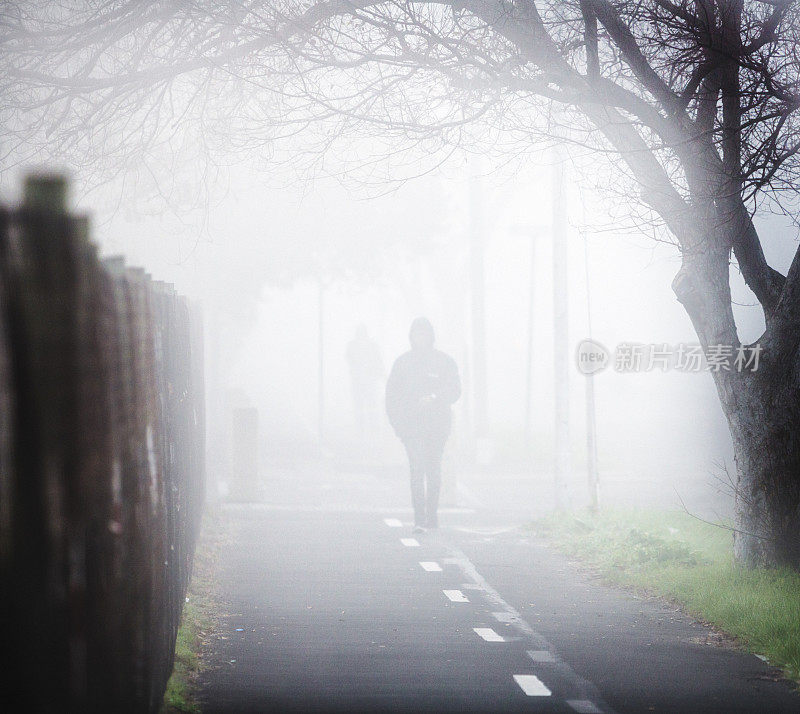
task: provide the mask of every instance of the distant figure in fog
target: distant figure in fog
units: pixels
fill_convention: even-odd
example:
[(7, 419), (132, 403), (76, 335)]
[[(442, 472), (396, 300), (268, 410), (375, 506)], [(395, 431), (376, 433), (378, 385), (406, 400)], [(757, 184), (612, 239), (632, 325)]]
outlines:
[(366, 440), (369, 433), (373, 432), (378, 419), (380, 390), (385, 373), (378, 346), (370, 337), (365, 325), (360, 324), (357, 328), (353, 339), (348, 343), (346, 353), (350, 374), (356, 426), (360, 439)]
[(409, 334), (412, 349), (397, 358), (392, 368), (386, 387), (386, 409), (389, 420), (397, 436), (402, 440), (408, 455), (410, 468), (412, 503), (414, 511), (414, 531), (419, 533), (438, 526), (438, 506), (441, 481), (441, 464), (445, 443), (449, 435), (452, 417), (450, 406), (460, 398), (461, 388), (456, 362), (448, 355), (434, 348), (435, 337), (432, 325), (425, 317), (414, 319)]

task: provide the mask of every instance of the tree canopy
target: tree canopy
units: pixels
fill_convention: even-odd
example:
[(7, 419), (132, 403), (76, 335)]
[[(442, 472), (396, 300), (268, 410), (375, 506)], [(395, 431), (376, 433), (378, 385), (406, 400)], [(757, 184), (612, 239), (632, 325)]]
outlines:
[[(523, 152), (542, 137), (570, 140), (615, 158), (640, 189), (640, 198), (666, 225), (685, 253), (712, 242), (724, 251), (732, 249), (746, 280), (770, 318), (784, 286), (783, 276), (768, 265), (750, 217), (760, 195), (785, 206), (797, 194), (798, 178), (800, 75), (798, 6), (791, 0), (541, 0), (336, 0), (157, 3), (116, 0), (99, 2), (4, 3), (0, 19), (5, 162), (55, 156), (119, 166), (133, 151), (159, 151), (188, 126), (192, 144), (220, 157), (272, 146), (275, 139), (303, 133), (306, 151), (314, 155), (341, 136), (379, 134), (396, 148), (416, 144), (433, 150), (492, 135), (509, 152)], [(310, 148), (308, 128), (321, 121), (326, 128)]]

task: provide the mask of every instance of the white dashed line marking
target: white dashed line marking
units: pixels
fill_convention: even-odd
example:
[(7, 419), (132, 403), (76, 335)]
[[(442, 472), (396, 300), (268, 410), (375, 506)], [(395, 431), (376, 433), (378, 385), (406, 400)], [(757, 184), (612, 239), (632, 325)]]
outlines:
[(432, 572), (441, 572), (442, 570), (441, 566), (437, 562), (429, 561), (421, 561), (420, 565), (425, 571)]
[[(577, 712), (583, 711), (579, 707), (591, 706), (585, 710), (588, 714), (614, 714), (614, 710), (604, 701), (594, 685), (577, 674), (564, 662), (560, 660), (553, 650), (552, 645), (523, 618), (486, 580), (477, 570), (472, 562), (458, 548), (450, 547), (451, 556), (441, 559), (443, 565), (456, 565), (471, 583), (461, 583), (461, 588), (471, 594), (477, 590), (490, 603), (492, 611), (507, 613), (509, 622), (505, 626), (512, 628), (529, 643), (528, 656), (535, 661), (539, 658), (544, 661), (545, 652), (553, 658), (547, 666), (548, 676), (558, 677), (562, 683), (559, 690), (566, 690), (558, 698), (564, 698), (572, 709)], [(512, 642), (520, 637), (503, 637), (490, 628), (473, 628), (475, 632), (485, 640), (492, 642)], [(572, 699), (565, 699), (571, 695)]]
[(549, 663), (556, 662), (556, 658), (550, 651), (544, 650), (528, 650), (527, 654), (534, 662), (539, 663)]
[(492, 629), (490, 628), (473, 628), (474, 632), (480, 636), (483, 640), (490, 642), (505, 642), (504, 638)]
[(461, 590), (443, 590), (444, 595), (452, 602), (464, 603), (468, 603), (470, 601), (468, 599)]
[(402, 523), (399, 519), (395, 518), (384, 518), (384, 522), (387, 526), (392, 527), (402, 527)]
[(602, 714), (602, 710), (595, 705), (591, 700), (567, 700), (567, 704), (575, 711), (579, 714)]
[(401, 538), (400, 540), (403, 545), (409, 547), (417, 547), (421, 544), (414, 538)]
[(514, 617), (511, 613), (505, 612), (493, 612), (492, 615), (497, 620), (502, 623), (511, 623), (514, 621)]
[(520, 675), (514, 675), (513, 678), (527, 696), (550, 696), (551, 692), (535, 675), (525, 674)]

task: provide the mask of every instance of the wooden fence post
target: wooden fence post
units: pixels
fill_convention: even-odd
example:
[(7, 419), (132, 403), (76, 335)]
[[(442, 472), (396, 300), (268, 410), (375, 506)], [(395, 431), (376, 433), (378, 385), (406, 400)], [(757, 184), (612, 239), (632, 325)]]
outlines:
[(0, 568), (3, 636), (0, 646), (10, 665), (4, 673), (2, 701), (12, 709), (34, 712), (158, 712), (172, 666), (176, 632), (189, 577), (204, 493), (201, 335), (196, 330), (189, 304), (169, 286), (154, 283), (142, 269), (126, 268), (122, 259), (99, 260), (89, 237), (89, 220), (66, 213), (66, 180), (47, 175), (27, 180), (23, 207), (14, 211), (0, 210)]

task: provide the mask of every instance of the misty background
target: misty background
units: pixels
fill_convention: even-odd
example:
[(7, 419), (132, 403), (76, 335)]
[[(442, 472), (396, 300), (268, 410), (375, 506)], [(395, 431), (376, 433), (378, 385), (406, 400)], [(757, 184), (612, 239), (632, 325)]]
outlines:
[[(202, 304), (205, 315), (210, 497), (226, 496), (232, 467), (231, 409), (254, 406), (259, 414), (259, 474), (265, 483), (274, 469), (298, 469), (306, 459), (322, 459), (345, 468), (404, 476), (404, 455), (382, 412), (369, 450), (359, 448), (345, 349), (361, 323), (378, 345), (385, 374), (407, 345), (408, 325), (418, 314), (430, 317), (437, 332), (437, 346), (456, 357), (464, 385), (446, 458), (446, 480), (468, 473), (487, 486), (504, 473), (504, 483), (550, 483), (554, 458), (552, 187), (552, 153), (544, 151), (516, 162), (457, 151), (440, 161), (403, 154), (403, 169), (381, 175), (363, 171), (354, 179), (346, 158), (332, 156), (312, 168), (256, 155), (210, 171), (207, 159), (157, 161), (142, 155), (98, 181), (95, 173), (63, 165), (75, 181), (73, 208), (92, 215), (93, 234), (104, 256), (121, 254)], [(669, 344), (697, 342), (689, 321), (669, 286), (680, 264), (676, 247), (654, 239), (652, 231), (620, 217), (627, 207), (595, 160), (582, 162), (580, 155), (566, 170), (570, 370), (571, 504), (585, 501), (586, 431), (584, 377), (574, 366), (574, 350), (582, 339), (591, 337), (613, 352), (619, 343)], [(619, 373), (611, 366), (595, 377), (598, 456), (602, 504), (679, 505), (717, 517), (729, 515), (733, 500), (722, 482), (732, 457), (726, 425), (709, 373), (660, 372)], [(471, 311), (470, 235), (478, 235), (484, 246), (488, 434), (476, 440)], [(780, 271), (788, 267), (795, 235), (787, 220), (760, 215), (767, 257)], [(742, 341), (755, 340), (764, 326), (759, 308), (736, 273), (732, 285)], [(534, 311), (530, 434), (525, 434), (528, 309), (532, 298)], [(4, 175), (3, 199), (10, 202), (28, 165)], [(367, 139), (347, 145), (362, 169), (373, 148)], [(323, 409), (320, 425), (320, 313), (322, 317)], [(461, 491), (448, 490), (450, 504), (462, 501)]]

